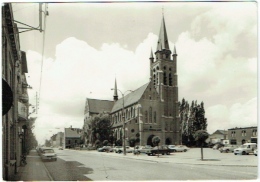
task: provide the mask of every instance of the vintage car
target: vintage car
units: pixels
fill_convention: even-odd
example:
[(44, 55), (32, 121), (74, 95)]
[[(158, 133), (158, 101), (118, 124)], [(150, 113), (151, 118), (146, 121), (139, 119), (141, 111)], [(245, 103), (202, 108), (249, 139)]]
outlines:
[(104, 146), (102, 147), (97, 149), (99, 153), (100, 152), (113, 152), (113, 148), (109, 146)]
[(240, 146), (240, 147), (235, 149), (234, 151), (234, 155), (240, 154), (244, 155), (248, 155), (250, 153), (254, 153), (254, 150), (258, 149), (257, 148), (257, 144), (255, 143), (246, 143)]
[(236, 145), (225, 145), (225, 146), (220, 148), (219, 150), (222, 154), (224, 152), (225, 153), (234, 152), (234, 148), (235, 149), (239, 147)]
[(134, 153), (135, 154), (145, 153), (152, 148), (150, 145), (145, 145), (147, 146), (139, 146), (135, 148)]
[(172, 146), (168, 146), (168, 148), (169, 148), (171, 152), (186, 152), (191, 148), (186, 147), (188, 146), (182, 145), (176, 145)]
[(154, 155), (159, 154), (157, 155), (161, 154), (163, 155), (167, 154), (165, 155), (170, 155), (170, 154), (172, 151), (166, 146), (157, 146), (155, 147), (154, 147), (146, 151), (145, 153), (150, 156), (150, 155)]
[(52, 148), (46, 147), (42, 148), (41, 147), (41, 152), (40, 154), (42, 161), (53, 161), (51, 160), (57, 161), (57, 155)]
[[(124, 147), (126, 148), (126, 153), (133, 153), (134, 150), (135, 149), (129, 146)], [(123, 149), (124, 151), (123, 147), (119, 148), (118, 148), (116, 152), (117, 153), (123, 153)]]

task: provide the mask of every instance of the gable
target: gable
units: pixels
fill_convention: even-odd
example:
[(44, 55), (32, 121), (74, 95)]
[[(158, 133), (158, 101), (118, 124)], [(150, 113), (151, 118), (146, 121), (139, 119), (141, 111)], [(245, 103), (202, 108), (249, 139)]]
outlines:
[(97, 113), (97, 114), (101, 112), (110, 112), (114, 104), (114, 101), (103, 100), (91, 99), (87, 98), (85, 109), (85, 111), (89, 112), (90, 113)]

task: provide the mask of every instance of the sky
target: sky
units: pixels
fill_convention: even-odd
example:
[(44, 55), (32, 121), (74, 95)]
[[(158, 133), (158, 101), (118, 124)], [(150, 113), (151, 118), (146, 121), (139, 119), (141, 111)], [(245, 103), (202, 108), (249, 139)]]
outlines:
[[(84, 110), (86, 98), (113, 100), (113, 90), (115, 79), (117, 79), (117, 88), (123, 92), (130, 89), (135, 90), (149, 81), (149, 60), (151, 49), (155, 52), (162, 18), (164, 16), (171, 51), (176, 45), (177, 55), (177, 67), (179, 94), (179, 102), (184, 98), (189, 102), (197, 100), (198, 104), (204, 101), (205, 113), (208, 123), (208, 132), (212, 133), (218, 129), (225, 130), (235, 127), (244, 127), (257, 126), (257, 4), (253, 2), (154, 2), (126, 2), (124, 3), (48, 3), (48, 15), (46, 20), (45, 41), (43, 41), (43, 33), (35, 30), (19, 34), (20, 38), (20, 48), (27, 53), (28, 68), (27, 83), (33, 87), (29, 91), (29, 100), (32, 105), (36, 105), (36, 92), (39, 99), (39, 109), (37, 114), (33, 113), (30, 117), (37, 117), (34, 132), (39, 143), (42, 143), (52, 135), (70, 126), (82, 128), (84, 120)], [(39, 26), (39, 3), (13, 3), (14, 19), (34, 27)]]

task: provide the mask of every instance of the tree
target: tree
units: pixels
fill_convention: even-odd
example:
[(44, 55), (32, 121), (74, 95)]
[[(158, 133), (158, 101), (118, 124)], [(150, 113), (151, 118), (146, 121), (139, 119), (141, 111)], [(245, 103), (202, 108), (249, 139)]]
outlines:
[(50, 140), (45, 139), (47, 140), (45, 140), (45, 145), (46, 147), (50, 147), (51, 145), (51, 144)]
[(182, 143), (189, 146), (193, 146), (196, 145), (196, 141), (195, 140), (194, 135), (197, 130), (206, 130), (207, 128), (207, 120), (205, 117), (204, 103), (202, 101), (201, 104), (197, 104), (197, 101), (192, 101), (191, 106), (183, 97), (182, 102), (179, 102), (180, 124), (180, 130), (182, 134)]
[(130, 147), (134, 147), (135, 146), (136, 138), (135, 137), (131, 137), (128, 142), (129, 142)]
[(193, 123), (195, 130), (195, 131), (200, 130), (206, 130), (207, 126), (207, 119), (205, 118), (205, 114), (204, 105), (202, 101), (200, 106), (199, 104), (195, 109), (195, 122)]
[(113, 135), (113, 131), (112, 128), (113, 122), (111, 121), (108, 113), (101, 113), (97, 115), (90, 118), (88, 122), (89, 122), (89, 127), (88, 125), (90, 132), (91, 130), (90, 136), (92, 145), (96, 143), (95, 142), (96, 140), (100, 140), (100, 142), (103, 142), (105, 140), (110, 140), (110, 136)]
[(179, 102), (180, 124), (181, 140), (181, 144), (187, 144), (188, 142), (188, 134), (189, 136), (188, 129), (189, 111), (189, 105), (187, 101), (186, 102), (184, 98), (183, 98), (181, 103)]
[(122, 139), (117, 139), (119, 140), (116, 140), (115, 144), (116, 142), (116, 146), (122, 146)]
[(100, 140), (97, 140), (96, 139), (95, 144), (96, 149), (100, 147), (101, 147), (101, 143)]
[(205, 130), (199, 130), (195, 132), (194, 136), (196, 143), (197, 141), (198, 146), (202, 147), (201, 148), (201, 160), (203, 160), (203, 146), (205, 142), (205, 141), (209, 136), (208, 132)]
[(152, 142), (156, 147), (157, 145), (158, 151), (158, 158), (159, 156), (159, 149), (160, 137), (159, 136), (155, 136), (152, 138)]
[(107, 141), (109, 140), (104, 140), (103, 142), (103, 146), (107, 146), (109, 142)]
[(34, 125), (37, 118), (35, 117), (30, 117), (28, 120), (27, 124), (26, 125), (26, 131), (27, 129), (26, 138), (27, 136), (26, 141), (26, 145), (25, 152), (28, 154), (30, 150), (34, 149), (37, 145), (38, 147), (38, 143), (35, 136), (33, 132), (34, 127), (35, 127)]

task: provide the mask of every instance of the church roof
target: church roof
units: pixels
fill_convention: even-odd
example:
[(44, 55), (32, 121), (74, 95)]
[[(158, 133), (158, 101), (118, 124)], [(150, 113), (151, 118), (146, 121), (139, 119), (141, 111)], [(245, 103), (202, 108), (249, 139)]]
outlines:
[(160, 51), (164, 49), (169, 50), (169, 46), (167, 34), (166, 29), (164, 18), (163, 16), (160, 30), (159, 37), (157, 47), (157, 51)]
[(91, 99), (87, 98), (89, 108), (89, 112), (94, 113), (99, 113), (105, 111), (110, 112), (113, 106), (114, 102), (114, 101), (103, 100)]
[(217, 130), (212, 134), (223, 134), (223, 135), (227, 134), (227, 131), (225, 130)]
[(72, 138), (79, 138), (80, 136), (80, 132), (81, 130), (77, 128), (65, 128), (65, 137)]
[[(124, 107), (126, 107), (135, 103), (139, 101), (141, 98), (143, 94), (150, 82), (147, 83), (134, 91), (124, 96)], [(112, 113), (119, 110), (123, 108), (123, 100), (121, 97), (120, 99), (116, 101), (112, 109), (111, 113)]]

